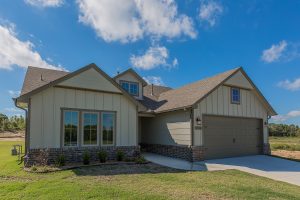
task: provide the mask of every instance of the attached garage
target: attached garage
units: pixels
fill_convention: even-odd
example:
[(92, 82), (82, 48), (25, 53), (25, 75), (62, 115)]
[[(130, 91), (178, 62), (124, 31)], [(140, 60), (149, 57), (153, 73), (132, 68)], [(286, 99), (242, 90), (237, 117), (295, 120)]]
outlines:
[(261, 119), (250, 118), (232, 117), (206, 115), (203, 117), (204, 145), (204, 159), (212, 159), (229, 157), (250, 155), (261, 154), (263, 146), (263, 127)]

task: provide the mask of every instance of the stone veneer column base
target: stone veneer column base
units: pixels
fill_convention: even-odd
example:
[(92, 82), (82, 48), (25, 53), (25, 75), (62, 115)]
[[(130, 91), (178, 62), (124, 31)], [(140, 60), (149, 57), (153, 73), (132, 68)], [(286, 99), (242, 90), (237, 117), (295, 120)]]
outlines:
[(268, 155), (272, 154), (271, 153), (270, 143), (269, 145), (269, 143), (264, 143), (263, 146), (263, 154)]
[(198, 146), (178, 145), (172, 145), (152, 144), (148, 144), (142, 143), (144, 144), (141, 144), (142, 151), (144, 151), (158, 154), (170, 157), (182, 159), (187, 160), (192, 162), (197, 161), (202, 161), (204, 157), (204, 152), (202, 147)]
[(34, 149), (30, 149), (24, 162), (26, 167), (34, 165), (38, 165), (42, 164), (41, 162), (45, 163), (48, 165), (55, 164), (56, 161), (59, 155), (64, 155), (66, 163), (71, 163), (82, 162), (83, 153), (86, 151), (89, 152), (90, 157), (90, 161), (99, 161), (97, 153), (102, 150), (107, 152), (108, 156), (108, 160), (116, 160), (116, 152), (120, 150), (124, 152), (126, 158), (132, 159), (138, 157), (140, 154), (140, 146), (108, 146), (106, 147), (82, 147), (56, 148)]

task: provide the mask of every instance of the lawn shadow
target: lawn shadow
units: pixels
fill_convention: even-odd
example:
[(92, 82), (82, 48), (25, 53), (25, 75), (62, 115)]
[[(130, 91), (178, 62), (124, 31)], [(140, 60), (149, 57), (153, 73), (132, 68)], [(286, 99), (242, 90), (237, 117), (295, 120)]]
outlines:
[(71, 170), (78, 176), (110, 176), (117, 175), (136, 174), (149, 174), (170, 173), (182, 173), (187, 171), (182, 170), (174, 169), (167, 167), (162, 166), (152, 163), (147, 163), (145, 164), (124, 164), (110, 165), (88, 166), (81, 167)]

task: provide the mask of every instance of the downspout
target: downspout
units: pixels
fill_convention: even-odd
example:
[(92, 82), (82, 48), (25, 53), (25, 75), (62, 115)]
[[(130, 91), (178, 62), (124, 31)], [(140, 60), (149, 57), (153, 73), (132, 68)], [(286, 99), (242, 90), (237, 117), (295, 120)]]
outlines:
[(28, 144), (28, 110), (24, 108), (17, 105), (17, 98), (12, 98), (13, 102), (14, 100), (14, 105), (18, 108), (25, 111), (25, 155), (26, 155), (28, 151), (28, 147), (29, 148), (27, 144)]

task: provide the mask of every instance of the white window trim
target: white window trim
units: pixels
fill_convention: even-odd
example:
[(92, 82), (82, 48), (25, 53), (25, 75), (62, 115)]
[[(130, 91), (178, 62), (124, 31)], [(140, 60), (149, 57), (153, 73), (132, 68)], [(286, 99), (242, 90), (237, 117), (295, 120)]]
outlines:
[[(100, 124), (102, 123), (99, 123), (101, 119), (100, 118), (99, 112), (93, 111), (85, 111), (81, 112), (81, 146), (84, 147), (92, 147), (99, 146), (99, 132)], [(87, 113), (97, 114), (97, 144), (91, 144), (85, 145), (84, 142), (84, 114)]]
[[(128, 81), (124, 80), (120, 80), (119, 82), (122, 88), (125, 90), (122, 86), (122, 83), (127, 83), (128, 85), (128, 91), (127, 92), (131, 95), (136, 96), (134, 97), (138, 97), (140, 94), (139, 88), (140, 86), (139, 82)], [(137, 94), (134, 94), (130, 93), (130, 85), (132, 85), (133, 84), (137, 86)]]
[[(115, 128), (116, 124), (116, 113), (112, 111), (113, 112), (108, 111), (104, 111), (102, 112), (101, 113), (101, 124), (100, 122), (101, 129), (100, 138), (101, 142), (101, 146), (115, 146), (116, 138), (116, 126)], [(103, 114), (108, 114), (106, 113), (111, 114), (115, 115), (114, 116), (113, 125), (113, 143), (111, 144), (103, 144)]]
[[(62, 141), (63, 145), (62, 146), (66, 148), (78, 147), (79, 145), (79, 139), (80, 135), (79, 131), (80, 131), (79, 127), (80, 123), (80, 112), (76, 110), (69, 110), (65, 109), (67, 110), (63, 110), (63, 136), (62, 140), (64, 141)], [(78, 114), (77, 117), (78, 122), (77, 129), (77, 145), (75, 146), (76, 145), (72, 146), (65, 146), (65, 127), (64, 129), (65, 123), (65, 112), (76, 112)]]

